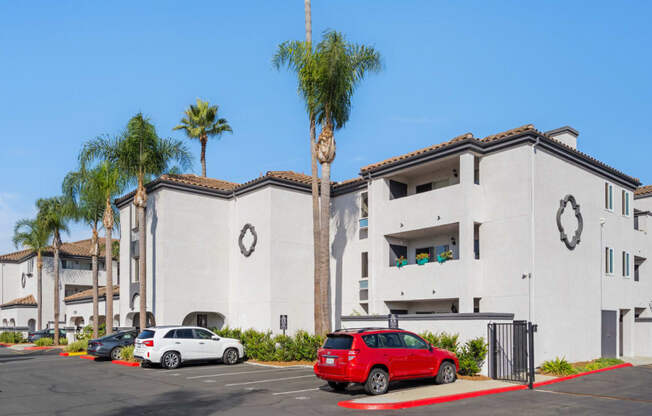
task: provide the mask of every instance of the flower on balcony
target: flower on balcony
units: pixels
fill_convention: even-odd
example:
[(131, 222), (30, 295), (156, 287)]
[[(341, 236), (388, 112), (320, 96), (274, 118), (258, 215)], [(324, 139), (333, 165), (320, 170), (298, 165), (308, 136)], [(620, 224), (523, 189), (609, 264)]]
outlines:
[(447, 250), (449, 251), (442, 252), (441, 254), (437, 255), (437, 261), (440, 263), (444, 263), (444, 262), (453, 258), (453, 254), (451, 250)]
[(400, 268), (401, 267), (407, 265), (407, 260), (405, 257), (401, 256), (400, 257), (396, 259), (396, 266)]
[(420, 253), (416, 255), (416, 258), (417, 264), (422, 265), (429, 262), (429, 254), (427, 253)]

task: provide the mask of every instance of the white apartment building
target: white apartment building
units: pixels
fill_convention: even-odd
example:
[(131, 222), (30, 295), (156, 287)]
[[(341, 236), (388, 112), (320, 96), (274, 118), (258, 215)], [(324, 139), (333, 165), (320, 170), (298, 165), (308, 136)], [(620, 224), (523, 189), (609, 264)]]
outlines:
[[(535, 340), (537, 362), (563, 355), (570, 361), (588, 360), (603, 355), (652, 355), (652, 273), (647, 260), (652, 241), (647, 229), (652, 205), (652, 187), (640, 187), (639, 181), (577, 150), (578, 132), (568, 126), (543, 133), (528, 125), (483, 138), (475, 138), (469, 133), (443, 143), (363, 167), (358, 178), (332, 185), (331, 228), (331, 291), (334, 327), (385, 320), (388, 313), (395, 313), (408, 330), (412, 319), (419, 322), (418, 328), (461, 332), (462, 339), (486, 335), (486, 322), (502, 320), (529, 320), (539, 325)], [(146, 233), (147, 307), (151, 324), (189, 324), (279, 330), (279, 316), (287, 315), (289, 332), (313, 329), (313, 280), (312, 215), (309, 175), (274, 170), (244, 185), (191, 175), (164, 175), (147, 185), (148, 197)], [(139, 299), (137, 225), (132, 193), (116, 200), (121, 220), (121, 249), (120, 322), (123, 327), (137, 324)], [(450, 250), (452, 258), (439, 263), (437, 257)], [(407, 264), (397, 268), (398, 258), (405, 258)], [(415, 265), (417, 255), (428, 262)]]
[[(37, 325), (37, 302), (38, 298), (37, 281), (36, 253), (30, 250), (23, 250), (0, 256), (0, 330), (16, 330), (24, 332), (36, 330)], [(67, 299), (92, 288), (92, 280), (90, 246), (90, 240), (64, 243), (60, 249), (60, 327), (78, 327), (92, 322), (92, 305), (89, 313), (75, 313), (67, 308)], [(42, 290), (42, 317), (43, 327), (54, 327), (54, 265), (52, 248), (48, 247), (43, 253)], [(98, 258), (99, 271), (98, 275), (99, 285), (106, 284), (104, 250)], [(118, 262), (113, 260), (113, 282), (118, 284)], [(100, 322), (104, 321), (104, 306), (100, 308)], [(120, 321), (116, 315), (115, 320)]]

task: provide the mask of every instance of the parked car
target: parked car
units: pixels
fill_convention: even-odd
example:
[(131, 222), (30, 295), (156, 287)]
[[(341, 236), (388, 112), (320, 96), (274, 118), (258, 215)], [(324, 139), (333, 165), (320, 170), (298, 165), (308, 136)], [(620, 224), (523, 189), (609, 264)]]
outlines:
[[(54, 330), (53, 328), (47, 329), (35, 331), (28, 331), (28, 342), (33, 343), (37, 340), (41, 338), (54, 338)], [(59, 329), (59, 338), (65, 338), (66, 336), (65, 330)]]
[(204, 328), (184, 326), (168, 326), (164, 327), (155, 327), (147, 328), (139, 334), (135, 342), (134, 356), (143, 360), (147, 365), (151, 363), (160, 364), (163, 368), (172, 369), (178, 368), (184, 362), (196, 360), (219, 360), (228, 365), (235, 364), (246, 356), (244, 347), (239, 340), (221, 337)]
[(328, 334), (323, 347), (318, 350), (318, 359), (314, 367), (315, 374), (320, 378), (326, 380), (331, 388), (340, 391), (345, 389), (349, 383), (363, 383), (366, 392), (372, 395), (385, 394), (388, 390), (390, 381), (434, 377), (436, 383), (443, 384), (455, 382), (459, 368), (458, 359), (454, 353), (434, 347), (413, 332), (397, 329), (362, 328), (339, 330)]
[(97, 339), (93, 339), (88, 342), (87, 353), (94, 356), (109, 358), (112, 360), (121, 360), (121, 349), (127, 346), (134, 345), (134, 341), (138, 334), (136, 330), (131, 330), (129, 331), (124, 331), (108, 335)]

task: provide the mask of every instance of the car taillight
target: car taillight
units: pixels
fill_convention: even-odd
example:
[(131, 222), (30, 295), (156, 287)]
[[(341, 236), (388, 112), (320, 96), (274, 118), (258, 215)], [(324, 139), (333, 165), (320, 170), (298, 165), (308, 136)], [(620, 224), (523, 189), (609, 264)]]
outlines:
[(148, 347), (153, 347), (154, 345), (153, 340), (145, 340), (147, 341), (143, 341), (143, 344)]
[(348, 353), (348, 359), (349, 361), (354, 360), (357, 356), (359, 352), (358, 348), (353, 350), (349, 350)]

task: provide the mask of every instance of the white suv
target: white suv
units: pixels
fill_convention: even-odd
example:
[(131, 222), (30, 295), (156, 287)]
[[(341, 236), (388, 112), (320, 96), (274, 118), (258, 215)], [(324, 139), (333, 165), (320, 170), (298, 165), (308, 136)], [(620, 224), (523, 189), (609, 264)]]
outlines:
[(234, 364), (243, 358), (245, 353), (243, 345), (238, 339), (223, 338), (204, 328), (183, 326), (150, 327), (141, 332), (135, 341), (134, 357), (142, 359), (147, 363), (160, 363), (163, 368), (174, 369), (180, 366), (182, 362), (196, 360), (219, 360), (228, 365)]

